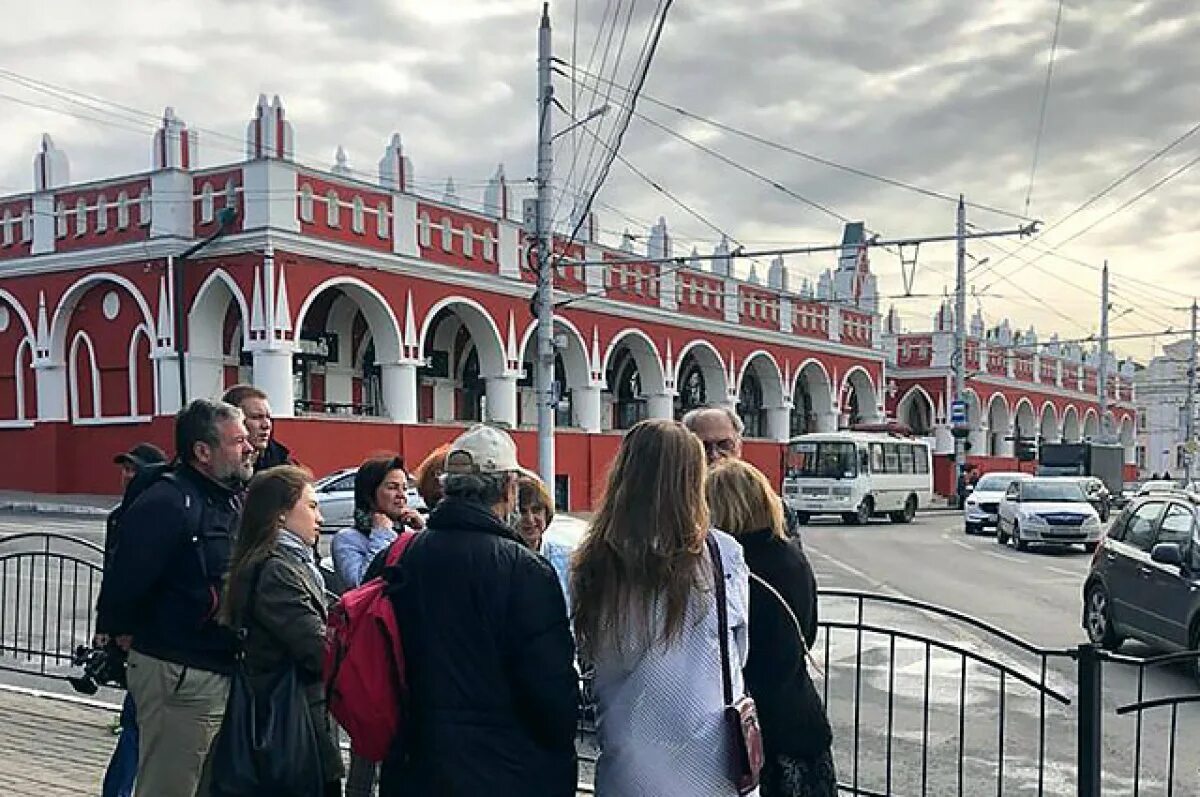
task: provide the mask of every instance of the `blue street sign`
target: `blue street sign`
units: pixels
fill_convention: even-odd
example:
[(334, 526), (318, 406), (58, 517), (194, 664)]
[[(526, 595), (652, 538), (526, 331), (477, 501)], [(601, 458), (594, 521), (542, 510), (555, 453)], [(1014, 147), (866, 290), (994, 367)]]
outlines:
[(951, 407), (951, 423), (955, 425), (962, 425), (967, 423), (968, 415), (966, 401), (957, 400), (952, 402)]

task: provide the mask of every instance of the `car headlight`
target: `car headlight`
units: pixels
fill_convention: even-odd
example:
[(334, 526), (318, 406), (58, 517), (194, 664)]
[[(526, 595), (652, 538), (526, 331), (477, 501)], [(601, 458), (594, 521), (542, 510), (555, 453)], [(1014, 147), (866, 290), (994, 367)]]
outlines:
[(1097, 527), (1101, 524), (1098, 516), (1093, 516), (1085, 518), (1083, 525), (1089, 527)]
[(1045, 521), (1038, 514), (1028, 514), (1022, 516), (1021, 520), (1027, 525), (1034, 526), (1040, 526), (1045, 525)]

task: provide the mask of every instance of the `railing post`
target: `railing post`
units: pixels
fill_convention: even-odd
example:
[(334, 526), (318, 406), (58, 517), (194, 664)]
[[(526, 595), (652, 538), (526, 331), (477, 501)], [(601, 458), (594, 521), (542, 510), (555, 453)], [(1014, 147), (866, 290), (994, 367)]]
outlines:
[(1098, 649), (1089, 643), (1078, 646), (1077, 751), (1077, 797), (1101, 797), (1102, 766), (1102, 662)]

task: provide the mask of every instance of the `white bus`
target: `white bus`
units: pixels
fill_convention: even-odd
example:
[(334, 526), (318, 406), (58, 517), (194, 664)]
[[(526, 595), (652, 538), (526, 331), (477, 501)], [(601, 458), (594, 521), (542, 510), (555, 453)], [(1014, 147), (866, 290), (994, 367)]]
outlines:
[(924, 440), (887, 433), (861, 432), (808, 433), (792, 439), (788, 444), (783, 481), (783, 498), (804, 524), (813, 515), (839, 515), (846, 524), (865, 524), (871, 517), (886, 515), (895, 523), (911, 522), (918, 508), (927, 505), (932, 497), (933, 479), (930, 447)]

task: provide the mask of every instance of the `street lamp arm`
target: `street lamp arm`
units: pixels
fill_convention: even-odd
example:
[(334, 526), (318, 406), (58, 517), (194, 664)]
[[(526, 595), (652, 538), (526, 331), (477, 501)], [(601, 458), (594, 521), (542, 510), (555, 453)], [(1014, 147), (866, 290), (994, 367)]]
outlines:
[(187, 381), (184, 351), (184, 341), (185, 327), (183, 271), (184, 262), (224, 235), (237, 217), (237, 211), (230, 206), (221, 209), (217, 215), (217, 228), (209, 235), (194, 244), (179, 255), (171, 258), (170, 265), (172, 271), (174, 328), (173, 335), (177, 362), (180, 409), (187, 405)]

